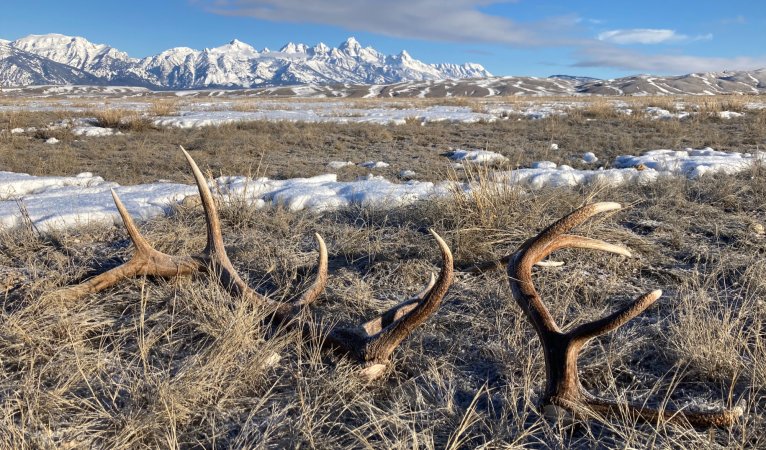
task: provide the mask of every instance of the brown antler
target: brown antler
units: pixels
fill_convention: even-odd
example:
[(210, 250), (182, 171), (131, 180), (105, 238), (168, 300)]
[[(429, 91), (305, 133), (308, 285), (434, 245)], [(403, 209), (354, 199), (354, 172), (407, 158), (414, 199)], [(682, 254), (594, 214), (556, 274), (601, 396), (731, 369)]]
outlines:
[(591, 339), (621, 326), (644, 311), (660, 297), (662, 292), (658, 290), (642, 295), (628, 305), (601, 319), (583, 324), (565, 333), (558, 326), (535, 289), (532, 279), (532, 266), (558, 249), (567, 248), (581, 248), (599, 250), (631, 256), (629, 249), (601, 241), (565, 233), (596, 214), (621, 209), (621, 204), (604, 202), (588, 205), (578, 209), (547, 228), (535, 237), (524, 243), (510, 259), (508, 267), (509, 282), (515, 299), (534, 327), (543, 347), (546, 369), (546, 387), (542, 400), (543, 404), (561, 407), (576, 413), (587, 411), (603, 414), (625, 414), (648, 421), (655, 421), (660, 418), (673, 421), (686, 421), (695, 426), (724, 426), (732, 424), (742, 413), (740, 408), (709, 413), (672, 409), (659, 410), (642, 406), (625, 404), (596, 398), (584, 390), (579, 380), (577, 359), (582, 348)]
[(75, 300), (89, 294), (95, 293), (112, 286), (124, 279), (141, 276), (154, 276), (168, 278), (190, 274), (204, 269), (199, 258), (172, 256), (158, 251), (151, 246), (141, 234), (116, 193), (113, 189), (111, 194), (130, 238), (134, 244), (135, 252), (133, 256), (128, 262), (121, 265), (77, 285), (66, 287), (52, 293), (49, 297), (69, 301)]
[[(201, 254), (188, 257), (170, 256), (153, 249), (139, 232), (116, 193), (111, 192), (136, 251), (130, 261), (80, 284), (64, 288), (55, 293), (60, 298), (71, 300), (106, 289), (124, 279), (137, 276), (155, 276), (168, 278), (203, 271), (212, 274), (231, 295), (250, 299), (255, 306), (266, 306), (272, 308), (275, 321), (282, 324), (295, 325), (294, 316), (303, 307), (311, 304), (320, 296), (327, 282), (328, 254), (324, 241), (319, 234), (315, 234), (319, 249), (319, 262), (315, 281), (299, 298), (289, 302), (275, 301), (251, 289), (237, 273), (227, 255), (223, 242), (220, 222), (214, 200), (203, 175), (190, 155), (181, 147), (195, 177), (206, 218), (207, 230), (207, 245)], [(361, 376), (371, 380), (381, 376), (390, 362), (390, 356), (398, 345), (418, 326), (427, 320), (439, 307), (453, 280), (453, 259), (449, 247), (437, 233), (430, 229), (442, 252), (442, 266), (438, 279), (431, 278), (431, 282), (421, 293), (357, 327), (324, 329), (319, 331), (325, 337), (323, 345), (356, 359), (362, 366)], [(315, 326), (304, 323), (302, 331), (307, 334), (315, 335)]]

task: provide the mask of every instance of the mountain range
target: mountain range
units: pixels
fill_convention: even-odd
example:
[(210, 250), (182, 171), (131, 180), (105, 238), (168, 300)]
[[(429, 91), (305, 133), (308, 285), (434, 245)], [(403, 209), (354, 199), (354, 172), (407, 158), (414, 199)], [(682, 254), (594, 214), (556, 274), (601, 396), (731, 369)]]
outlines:
[(290, 42), (276, 52), (266, 48), (259, 50), (236, 39), (225, 45), (200, 51), (186, 47), (173, 48), (147, 58), (132, 58), (126, 53), (104, 44), (95, 44), (81, 37), (48, 34), (29, 36), (12, 41), (0, 39), (0, 86), (10, 87), (54, 85), (103, 86), (107, 95), (115, 95), (110, 86), (125, 86), (155, 90), (206, 90), (207, 94), (230, 95), (223, 90), (248, 90), (247, 95), (345, 97), (480, 97), (502, 95), (662, 95), (766, 94), (766, 69), (701, 73), (671, 76), (636, 75), (607, 80), (579, 76), (557, 75), (545, 78), (533, 77), (495, 77), (479, 64), (427, 64), (413, 58), (404, 50), (396, 55), (385, 55), (370, 47), (364, 47), (352, 37), (333, 49), (322, 43), (312, 46)]
[(352, 37), (333, 49), (322, 43), (312, 46), (290, 42), (276, 52), (266, 48), (259, 50), (236, 39), (225, 45), (200, 51), (185, 47), (173, 48), (146, 58), (132, 58), (126, 53), (104, 44), (95, 44), (81, 37), (74, 37), (57, 34), (29, 35), (13, 41), (0, 40), (0, 86), (20, 86), (49, 84), (104, 85), (136, 86), (158, 89), (246, 88), (284, 85), (349, 83), (354, 84), (387, 84), (399, 82), (490, 77), (490, 73), (478, 64), (427, 64), (413, 58), (404, 50), (396, 55), (385, 55), (370, 47), (364, 47)]

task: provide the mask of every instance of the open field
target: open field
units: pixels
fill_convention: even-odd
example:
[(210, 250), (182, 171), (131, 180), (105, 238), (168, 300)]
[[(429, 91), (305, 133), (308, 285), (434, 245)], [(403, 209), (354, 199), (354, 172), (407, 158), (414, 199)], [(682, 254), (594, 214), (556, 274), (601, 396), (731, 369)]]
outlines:
[[(235, 122), (217, 126), (186, 128), (155, 126), (154, 117), (183, 110), (228, 111), (312, 108), (303, 101), (256, 102), (248, 99), (170, 104), (163, 99), (144, 104), (140, 111), (120, 103), (70, 105), (65, 108), (33, 112), (18, 110), (25, 105), (14, 104), (16, 110), (0, 111), (0, 130), (7, 130), (0, 137), (0, 166), (5, 170), (41, 175), (72, 175), (85, 170), (125, 185), (164, 179), (189, 182), (183, 159), (176, 150), (179, 144), (192, 151), (196, 159), (215, 174), (255, 174), (279, 179), (310, 176), (337, 171), (340, 180), (352, 180), (371, 171), (354, 165), (335, 170), (326, 168), (330, 161), (382, 161), (391, 165), (371, 172), (398, 180), (403, 170), (415, 171), (417, 180), (436, 181), (445, 179), (451, 163), (443, 154), (453, 148), (490, 150), (508, 158), (505, 168), (526, 167), (534, 161), (547, 160), (577, 168), (593, 167), (581, 161), (584, 152), (592, 152), (604, 163), (623, 153), (637, 155), (647, 150), (711, 147), (720, 151), (754, 152), (766, 146), (766, 108), (754, 107), (763, 104), (759, 97), (724, 96), (707, 98), (573, 98), (534, 99), (509, 97), (490, 102), (468, 99), (410, 99), (398, 101), (361, 99), (344, 101), (310, 100), (328, 110), (365, 110), (383, 105), (388, 109), (404, 108), (419, 111), (442, 104), (483, 113), (494, 110), (497, 120), (476, 126), (472, 123), (434, 122), (424, 123), (414, 118), (399, 126), (364, 123), (308, 123), (284, 121)], [(91, 117), (123, 134), (104, 137), (76, 136), (66, 127), (51, 129), (45, 125), (74, 117)], [(643, 112), (646, 108), (659, 108), (677, 114), (677, 105), (697, 114), (684, 118), (659, 118)], [(727, 119), (716, 116), (722, 111), (743, 112), (741, 117)], [(524, 112), (549, 114), (540, 120), (525, 119)], [(9, 130), (32, 127), (36, 130), (12, 135)], [(629, 115), (615, 109), (615, 104), (635, 112)], [(44, 143), (52, 136), (60, 141), (56, 146)]]
[[(134, 279), (71, 304), (41, 301), (47, 292), (101, 272), (126, 260), (132, 251), (124, 229), (94, 226), (40, 234), (32, 226), (0, 231), (0, 411), (0, 448), (155, 448), (764, 448), (766, 441), (766, 170), (758, 163), (737, 175), (662, 178), (652, 184), (599, 185), (529, 191), (518, 188), (475, 190), (392, 209), (348, 207), (321, 213), (221, 203), (226, 248), (236, 268), (255, 289), (276, 299), (289, 299), (308, 285), (316, 255), (311, 234), (321, 233), (330, 251), (329, 284), (309, 315), (326, 322), (359, 323), (420, 290), (439, 265), (439, 253), (426, 229), (433, 228), (450, 244), (458, 269), (507, 255), (544, 227), (586, 202), (618, 201), (626, 208), (580, 226), (577, 233), (630, 247), (636, 256), (630, 259), (582, 250), (554, 254), (565, 266), (534, 269), (535, 283), (557, 322), (573, 325), (607, 314), (648, 290), (665, 291), (658, 303), (620, 329), (590, 343), (580, 358), (581, 379), (591, 393), (655, 407), (743, 407), (744, 415), (731, 427), (707, 430), (667, 422), (641, 423), (627, 416), (569, 422), (547, 420), (538, 404), (546, 372), (539, 340), (512, 297), (505, 272), (459, 273), (439, 310), (398, 347), (387, 375), (379, 381), (363, 383), (350, 361), (325, 352), (290, 328), (274, 329), (264, 322), (268, 313), (231, 296), (207, 275), (172, 280)], [(644, 113), (623, 114), (601, 101), (538, 120), (511, 119), (474, 123), (425, 123), (410, 119), (404, 125), (254, 122), (188, 129), (154, 126), (149, 118), (177, 113), (179, 105), (161, 105), (133, 123), (105, 115), (99, 118), (124, 134), (98, 137), (75, 136), (69, 128), (49, 129), (48, 124), (75, 116), (96, 117), (93, 105), (74, 111), (0, 111), (0, 169), (42, 175), (72, 175), (86, 170), (123, 184), (168, 180), (190, 183), (190, 174), (176, 146), (182, 144), (214, 175), (256, 174), (282, 179), (326, 173), (328, 161), (387, 161), (391, 167), (371, 171), (354, 165), (337, 170), (340, 179), (349, 180), (372, 172), (396, 180), (402, 170), (414, 170), (422, 181), (484, 176), (485, 171), (456, 171), (442, 154), (450, 148), (487, 149), (509, 158), (490, 169), (525, 167), (540, 159), (587, 169), (582, 153), (593, 151), (606, 166), (617, 156), (650, 150), (710, 147), (723, 151), (756, 152), (766, 146), (766, 110), (709, 101), (695, 116), (657, 120)], [(163, 252), (188, 255), (205, 247), (205, 224), (198, 205), (180, 205), (169, 215), (140, 224), (147, 238)], [(676, 107), (659, 99), (636, 99), (630, 108)], [(711, 113), (736, 110), (745, 115), (727, 120)], [(487, 104), (469, 103), (465, 107), (486, 111)]]

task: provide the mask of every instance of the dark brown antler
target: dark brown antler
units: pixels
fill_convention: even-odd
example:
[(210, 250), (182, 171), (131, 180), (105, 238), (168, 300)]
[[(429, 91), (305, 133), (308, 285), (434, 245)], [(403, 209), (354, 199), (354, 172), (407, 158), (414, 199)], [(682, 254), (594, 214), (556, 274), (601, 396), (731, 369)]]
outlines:
[[(201, 271), (214, 275), (231, 295), (249, 299), (256, 306), (272, 307), (274, 321), (292, 326), (298, 323), (293, 320), (300, 309), (311, 304), (321, 295), (327, 282), (328, 254), (324, 241), (319, 234), (315, 234), (319, 249), (318, 269), (315, 281), (299, 298), (289, 302), (275, 301), (251, 289), (239, 276), (228, 257), (223, 242), (220, 222), (214, 200), (203, 175), (190, 155), (181, 147), (194, 175), (206, 217), (207, 231), (207, 245), (200, 254), (188, 257), (170, 256), (153, 249), (140, 233), (116, 194), (112, 192), (117, 207), (136, 250), (134, 256), (126, 263), (77, 285), (64, 288), (54, 293), (57, 298), (72, 300), (100, 291), (116, 284), (123, 279), (139, 276), (155, 276), (169, 278)], [(442, 255), (442, 266), (438, 279), (431, 278), (431, 282), (421, 293), (357, 327), (324, 329), (319, 331), (325, 338), (324, 345), (353, 358), (362, 365), (361, 375), (370, 380), (380, 377), (388, 366), (392, 352), (415, 328), (426, 321), (439, 307), (453, 280), (453, 259), (449, 247), (437, 233), (430, 230), (440, 248)], [(304, 324), (303, 332), (313, 334), (315, 330), (311, 324)]]
[(669, 409), (659, 410), (641, 406), (624, 404), (596, 398), (584, 390), (579, 380), (577, 359), (581, 350), (589, 340), (621, 326), (644, 311), (660, 297), (662, 292), (658, 290), (642, 295), (625, 307), (601, 319), (583, 324), (565, 333), (558, 326), (535, 289), (532, 279), (531, 267), (558, 249), (567, 248), (581, 248), (599, 250), (630, 256), (628, 249), (601, 241), (565, 233), (596, 214), (620, 209), (621, 205), (617, 203), (596, 203), (580, 208), (561, 219), (524, 244), (509, 260), (508, 275), (514, 298), (533, 325), (543, 346), (546, 368), (546, 386), (542, 400), (544, 404), (558, 406), (577, 413), (589, 410), (601, 414), (626, 414), (649, 421), (665, 420), (687, 422), (695, 426), (724, 426), (732, 424), (743, 412), (738, 409), (707, 413)]

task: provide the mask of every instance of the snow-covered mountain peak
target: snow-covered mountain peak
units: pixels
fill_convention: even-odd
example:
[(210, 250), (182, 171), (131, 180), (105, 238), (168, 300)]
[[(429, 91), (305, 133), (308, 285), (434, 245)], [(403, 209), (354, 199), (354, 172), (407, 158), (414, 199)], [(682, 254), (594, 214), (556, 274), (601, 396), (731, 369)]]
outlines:
[(320, 55), (324, 55), (330, 52), (330, 48), (325, 44), (322, 42), (320, 42), (312, 48), (313, 53), (316, 54)]
[(292, 42), (288, 42), (287, 44), (283, 46), (280, 50), (281, 53), (292, 54), (308, 53), (309, 48), (306, 44), (300, 43), (296, 44)]
[(187, 47), (175, 47), (163, 51), (155, 56), (161, 56), (163, 57), (179, 55), (187, 55), (191, 53), (196, 53), (197, 50)]
[(82, 37), (75, 37), (54, 33), (42, 35), (30, 35), (13, 41), (12, 45), (16, 48), (36, 54), (61, 63), (77, 66), (109, 53), (113, 57), (128, 60), (127, 54), (120, 52), (105, 44), (95, 44)]
[(105, 44), (95, 44), (82, 37), (75, 37), (54, 33), (41, 35), (30, 35), (13, 41), (10, 45), (15, 48), (55, 62), (81, 70), (97, 77), (102, 77), (109, 80), (113, 79), (114, 66), (121, 66), (139, 62), (132, 59), (125, 53), (117, 50)]
[(206, 49), (209, 53), (234, 55), (238, 57), (255, 57), (260, 54), (255, 48), (241, 41), (234, 39), (227, 44), (210, 49)]
[(347, 54), (351, 56), (355, 56), (359, 55), (359, 54), (362, 49), (361, 44), (353, 37), (348, 37), (339, 47), (340, 50)]

